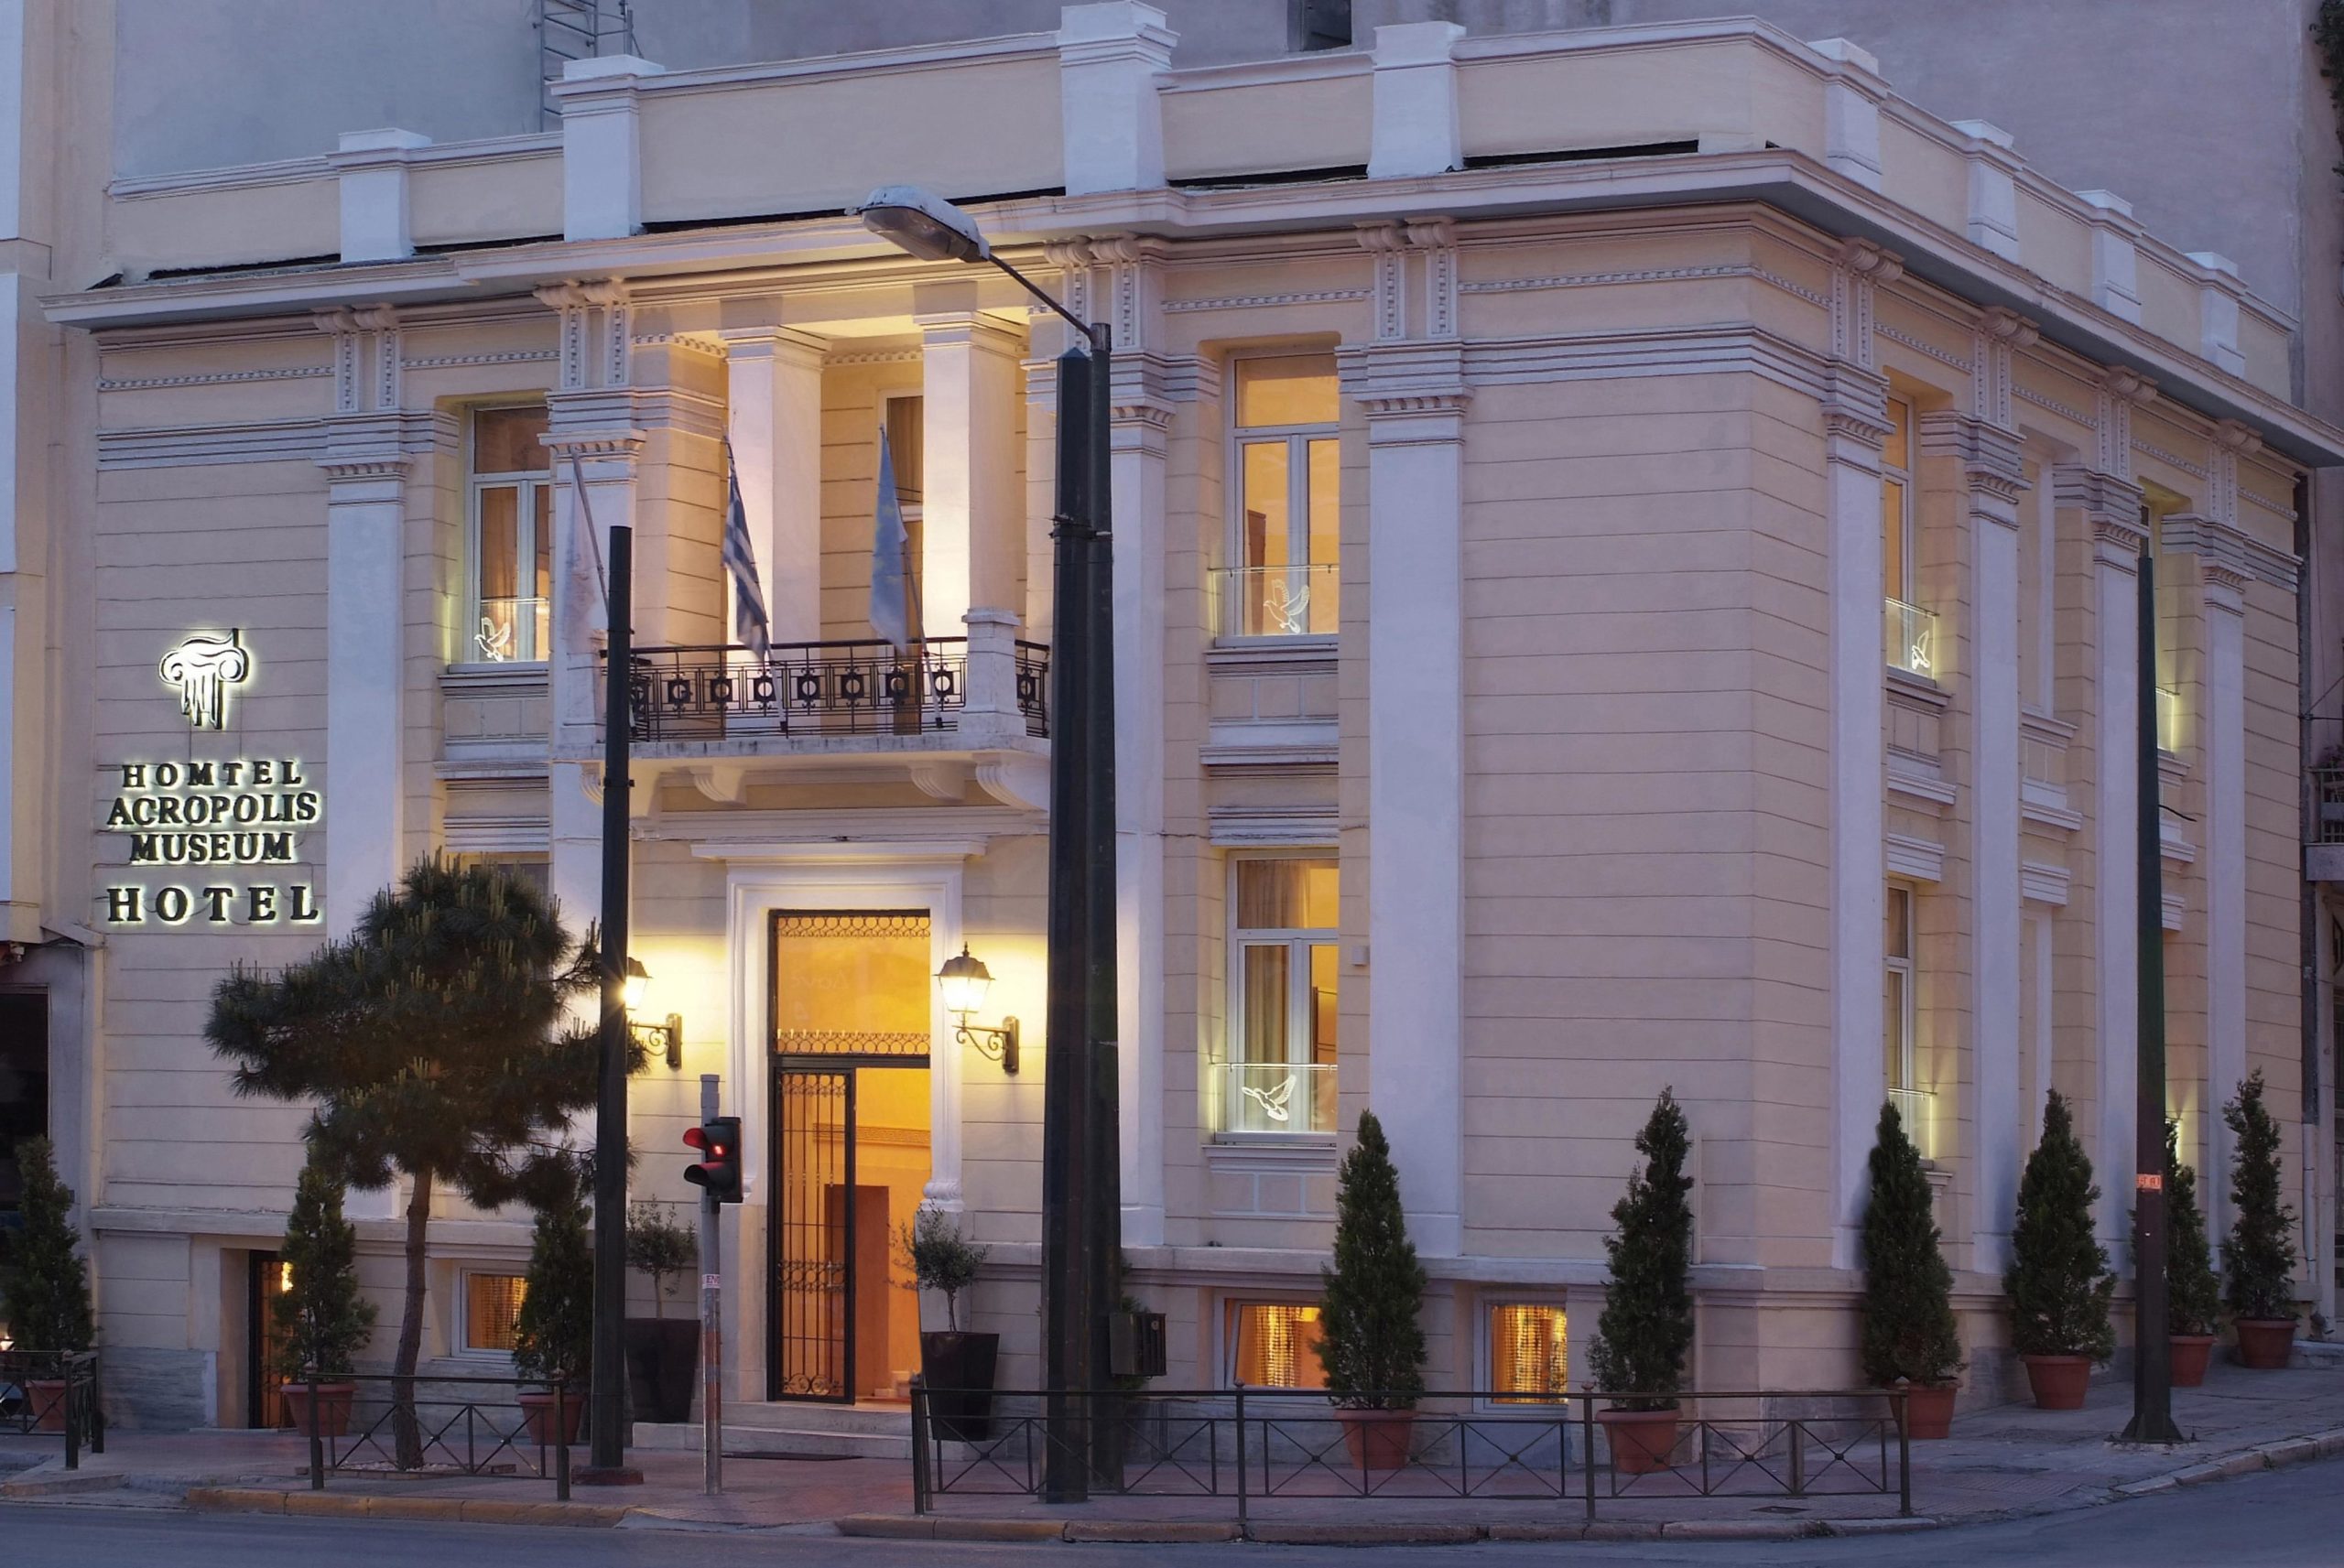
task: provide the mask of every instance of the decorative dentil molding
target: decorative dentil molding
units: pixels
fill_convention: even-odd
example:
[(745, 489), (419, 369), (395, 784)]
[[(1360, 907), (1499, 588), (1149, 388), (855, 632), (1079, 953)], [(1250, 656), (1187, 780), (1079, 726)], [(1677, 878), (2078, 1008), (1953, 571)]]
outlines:
[(2155, 400), (2155, 382), (2127, 367), (2113, 367), (2103, 372), (2095, 382), (2096, 408), (2093, 422), (2098, 434), (2096, 467), (2100, 472), (2129, 483), (2132, 479), (2132, 411)]

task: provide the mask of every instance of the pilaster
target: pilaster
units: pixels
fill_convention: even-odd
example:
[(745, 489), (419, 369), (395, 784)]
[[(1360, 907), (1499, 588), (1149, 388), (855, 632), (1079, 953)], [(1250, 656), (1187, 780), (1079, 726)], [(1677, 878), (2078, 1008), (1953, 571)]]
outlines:
[(430, 145), (429, 138), (408, 130), (387, 128), (341, 134), (337, 152), (328, 159), (337, 177), (340, 214), (340, 259), (345, 263), (403, 259), (414, 254), (408, 196), (410, 154)]
[(1371, 141), (1368, 174), (1373, 178), (1432, 176), (1463, 167), (1454, 49), (1467, 29), (1452, 21), (1424, 21), (1378, 27), (1374, 30)]
[(1428, 1257), (1454, 1257), (1463, 1249), (1462, 1052), (1462, 438), (1469, 396), (1459, 344), (1413, 341), (1345, 347), (1338, 355), (1344, 392), (1362, 409), (1368, 424), (1368, 867), (1370, 1102), (1389, 1133), (1417, 1247)]
[(1828, 167), (1872, 190), (1881, 189), (1883, 177), (1879, 107), (1888, 92), (1876, 57), (1846, 38), (1836, 38), (1812, 42), (1808, 47), (1837, 67), (1825, 89), (1825, 149)]
[(1903, 274), (1898, 258), (1866, 241), (1844, 243), (1832, 269), (1832, 355), (1825, 405), (1831, 687), (1831, 1232), (1834, 1266), (1856, 1266), (1858, 1230), (1869, 1185), (1868, 1159), (1886, 1087), (1881, 1034), (1884, 989), (1882, 940), (1885, 911), (1883, 697), (1885, 627), (1881, 510), (1881, 451), (1888, 430), (1885, 380), (1874, 367), (1872, 343), (1873, 291)]
[(1965, 150), (1968, 176), (1968, 237), (1975, 243), (2003, 259), (2016, 261), (2021, 257), (2016, 214), (2015, 174), (2024, 163), (2013, 152), (2014, 141), (2010, 133), (1984, 120), (1952, 121), (1952, 127), (1971, 139)]
[(1158, 188), (1165, 184), (1163, 127), (1156, 80), (1168, 70), (1177, 38), (1161, 9), (1134, 0), (1105, 0), (1062, 8), (1058, 39), (1066, 191), (1069, 195)]
[(771, 640), (776, 643), (819, 641), (821, 635), (820, 589), (821, 550), (820, 400), (823, 340), (783, 329), (727, 335), (728, 424), (732, 455), (771, 626)]
[(924, 428), (922, 622), (926, 635), (952, 638), (961, 633), (962, 618), (971, 607), (1021, 603), (1023, 503), (1008, 458), (1015, 449), (1022, 335), (972, 308), (928, 308), (967, 293), (957, 284), (919, 293), (915, 318), (921, 330)]
[(2132, 215), (2132, 203), (2110, 191), (2098, 189), (2077, 192), (2078, 198), (2097, 211), (2091, 221), (2091, 294), (2092, 301), (2125, 321), (2138, 324), (2142, 310), (2137, 276), (2137, 242), (2144, 231)]
[(637, 56), (617, 55), (567, 61), (562, 85), (554, 91), (561, 107), (564, 196), (564, 238), (570, 241), (622, 238), (638, 232), (642, 220), (639, 103), (641, 80), (662, 73), (663, 68)]

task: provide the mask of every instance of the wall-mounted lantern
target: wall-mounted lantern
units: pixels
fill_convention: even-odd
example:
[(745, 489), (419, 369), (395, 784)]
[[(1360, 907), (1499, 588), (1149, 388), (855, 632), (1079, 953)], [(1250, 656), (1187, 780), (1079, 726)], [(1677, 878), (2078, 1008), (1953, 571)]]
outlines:
[(661, 1051), (670, 1069), (679, 1069), (682, 1065), (681, 1019), (679, 1013), (667, 1013), (663, 1023), (635, 1022), (632, 1015), (646, 1000), (650, 976), (640, 960), (629, 956), (623, 985), (623, 1003), (629, 1015), (629, 1030), (635, 1045), (646, 1052)]
[(993, 979), (984, 964), (971, 956), (965, 943), (961, 954), (948, 959), (937, 976), (945, 1008), (956, 1017), (956, 1041), (973, 1046), (988, 1058), (1000, 1062), (1005, 1074), (1015, 1076), (1019, 1064), (1019, 1021), (1006, 1016), (997, 1029), (971, 1024), (970, 1016), (982, 1009)]

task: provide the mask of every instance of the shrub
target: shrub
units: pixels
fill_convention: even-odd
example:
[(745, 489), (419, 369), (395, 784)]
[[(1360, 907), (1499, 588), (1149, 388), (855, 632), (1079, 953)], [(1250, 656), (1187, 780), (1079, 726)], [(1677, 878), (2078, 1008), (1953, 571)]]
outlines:
[(280, 1260), (289, 1272), (289, 1288), (271, 1300), (270, 1312), (278, 1337), (272, 1368), (283, 1379), (296, 1380), (312, 1373), (323, 1379), (341, 1379), (353, 1374), (356, 1354), (366, 1344), (377, 1317), (376, 1304), (360, 1296), (356, 1274), (354, 1228), (343, 1217), (343, 1188), (313, 1160), (301, 1172), (280, 1250)]
[(912, 1223), (897, 1227), (896, 1243), (914, 1276), (906, 1288), (940, 1292), (946, 1299), (949, 1331), (958, 1332), (957, 1296), (974, 1283), (990, 1249), (967, 1239), (951, 1216), (933, 1206), (922, 1206)]
[(1329, 1395), (1340, 1407), (1353, 1409), (1411, 1409), (1422, 1390), (1426, 1341), (1418, 1314), (1427, 1278), (1407, 1233), (1395, 1166), (1380, 1123), (1372, 1112), (1362, 1111), (1355, 1144), (1340, 1164), (1332, 1267), (1323, 1267), (1319, 1351)]
[(2115, 1350), (2109, 1306), (2115, 1282), (2106, 1252), (2093, 1236), (2091, 1206), (2099, 1197), (2089, 1161), (2074, 1131), (2071, 1112), (2065, 1098), (2054, 1089), (2047, 1098), (2042, 1137), (2024, 1167), (2013, 1239), (2013, 1260), (2004, 1280), (2013, 1315), (2013, 1346), (2021, 1355), (2084, 1356), (2105, 1362)]
[(1599, 1322), (1599, 1341), (1590, 1353), (1596, 1384), (1604, 1392), (1645, 1396), (1615, 1401), (1619, 1408), (1644, 1410), (1673, 1409), (1693, 1330), (1689, 1272), (1694, 1222), (1687, 1197), (1693, 1184), (1683, 1169), (1689, 1152), (1689, 1126), (1671, 1090), (1665, 1088), (1634, 1145), (1646, 1162), (1631, 1176), (1626, 1193), (1612, 1211), (1616, 1229), (1605, 1241), (1612, 1280)]
[(2225, 1303), (2235, 1317), (2245, 1319), (2292, 1319), (2295, 1314), (2294, 1210), (2283, 1201), (2282, 1132), (2264, 1102), (2263, 1076), (2259, 1069), (2240, 1085), (2238, 1096), (2224, 1108), (2223, 1116), (2236, 1141), (2231, 1172), (2232, 1227), (2222, 1246)]
[(647, 1200), (630, 1205), (625, 1231), (625, 1256), (629, 1266), (650, 1276), (654, 1286), (655, 1317), (664, 1317), (664, 1302), (668, 1280), (692, 1272), (698, 1262), (698, 1236), (690, 1227), (668, 1218), (664, 1206)]
[(70, 1217), (75, 1195), (58, 1175), (53, 1144), (47, 1138), (32, 1138), (17, 1144), (16, 1157), (22, 1179), (21, 1229), (16, 1242), (16, 1270), (6, 1293), (5, 1316), (16, 1350), (69, 1353), (89, 1348), (96, 1338), (86, 1263), (78, 1251), (80, 1237)]
[(549, 1204), (537, 1215), (522, 1304), (515, 1321), (513, 1356), (516, 1372), (525, 1379), (550, 1386), (557, 1381), (581, 1384), (590, 1375), (592, 1352), (593, 1260), (583, 1204), (572, 1199)]
[(1861, 1233), (1864, 1273), (1861, 1359), (1865, 1379), (1883, 1388), (1903, 1379), (1918, 1384), (1938, 1384), (1953, 1379), (1962, 1366), (1957, 1325), (1950, 1303), (1951, 1272), (1942, 1255), (1930, 1188), (1918, 1152), (1904, 1130), (1896, 1107), (1884, 1105), (1871, 1161), (1871, 1194)]
[(2217, 1332), (2220, 1288), (2213, 1269), (2208, 1227), (2197, 1197), (2198, 1178), (2194, 1168), (2179, 1160), (2179, 1121), (2167, 1119), (2165, 1186), (2166, 1220), (2168, 1333), (2193, 1336)]

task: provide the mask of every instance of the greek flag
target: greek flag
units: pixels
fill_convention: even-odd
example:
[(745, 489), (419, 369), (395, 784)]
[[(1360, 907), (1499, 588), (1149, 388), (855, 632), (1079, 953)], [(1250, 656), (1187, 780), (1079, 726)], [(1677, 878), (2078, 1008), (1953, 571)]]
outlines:
[(908, 535), (899, 504), (891, 451), (884, 422), (879, 432), (879, 462), (869, 618), (874, 632), (902, 652), (908, 652), (913, 639), (908, 594)]
[(722, 547), (722, 558), (732, 580), (735, 599), (734, 625), (736, 638), (762, 659), (769, 650), (770, 622), (760, 583), (735, 464), (729, 440), (725, 443), (728, 477), (728, 509)]

